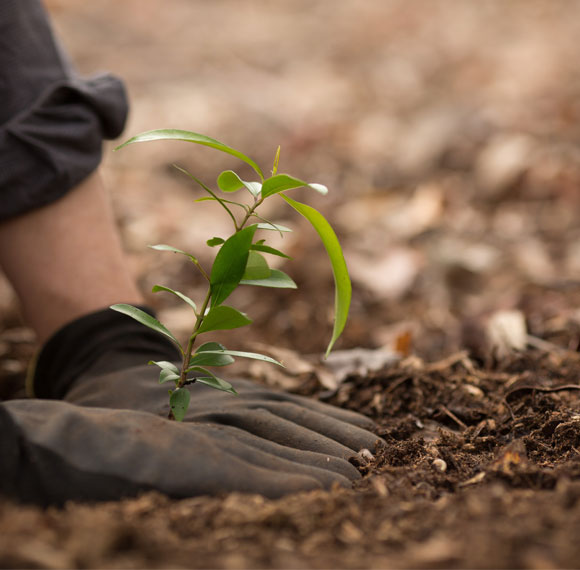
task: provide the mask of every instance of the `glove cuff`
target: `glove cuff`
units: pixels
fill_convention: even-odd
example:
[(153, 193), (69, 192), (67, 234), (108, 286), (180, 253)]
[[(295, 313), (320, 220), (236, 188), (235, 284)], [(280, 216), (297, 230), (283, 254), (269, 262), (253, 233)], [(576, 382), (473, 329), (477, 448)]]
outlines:
[[(44, 344), (30, 368), (27, 383), (27, 389), (30, 395), (41, 398), (54, 399), (62, 399), (81, 376), (95, 376), (144, 364), (149, 360), (179, 360), (180, 356), (178, 350), (170, 341), (127, 316), (107, 308), (76, 319), (59, 330)], [(141, 305), (140, 309), (154, 316), (153, 309)]]

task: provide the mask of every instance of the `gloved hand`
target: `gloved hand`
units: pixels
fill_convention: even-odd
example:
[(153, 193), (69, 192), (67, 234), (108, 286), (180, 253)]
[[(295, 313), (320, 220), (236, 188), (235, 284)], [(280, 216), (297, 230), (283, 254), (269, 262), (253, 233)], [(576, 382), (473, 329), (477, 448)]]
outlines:
[[(123, 315), (110, 311), (103, 311), (79, 319), (58, 332), (45, 346), (38, 360), (34, 381), (35, 393), (41, 397), (58, 398), (82, 406), (146, 411), (166, 418), (169, 412), (167, 385), (158, 385), (158, 368), (142, 364), (149, 360), (175, 360), (179, 356), (175, 348), (162, 337)], [(349, 459), (365, 448), (373, 451), (379, 438), (370, 431), (374, 426), (373, 422), (364, 416), (301, 397), (261, 387), (247, 380), (232, 381), (240, 396), (235, 396), (198, 384), (191, 386), (192, 399), (184, 423), (200, 425), (227, 426), (257, 437), (266, 444), (276, 443), (291, 451), (308, 451), (317, 453), (332, 462), (332, 458)], [(351, 479), (359, 474), (349, 471)]]
[(330, 487), (334, 482), (345, 486), (358, 473), (351, 464), (344, 460), (281, 446), (233, 427), (205, 424), (192, 426), (156, 417), (148, 413), (98, 408), (85, 408), (59, 401), (15, 400), (0, 403), (0, 493), (21, 501), (45, 505), (60, 505), (69, 500), (97, 501), (118, 499), (149, 490), (157, 490), (175, 498), (232, 491), (256, 493), (275, 498), (291, 492)]

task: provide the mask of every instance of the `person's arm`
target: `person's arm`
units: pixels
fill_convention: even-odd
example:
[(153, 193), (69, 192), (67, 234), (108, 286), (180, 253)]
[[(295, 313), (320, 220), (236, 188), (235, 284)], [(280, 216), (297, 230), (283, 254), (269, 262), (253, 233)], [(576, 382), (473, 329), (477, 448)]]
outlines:
[(0, 264), (19, 296), (25, 317), (43, 342), (60, 327), (82, 315), (116, 302), (141, 303), (141, 297), (127, 270), (111, 210), (96, 171), (101, 161), (103, 139), (117, 137), (123, 129), (128, 108), (124, 87), (117, 78), (106, 74), (83, 79), (76, 73), (53, 35), (47, 14), (40, 0), (2, 0), (0, 4)]
[(36, 332), (40, 342), (44, 342), (61, 327), (79, 317), (118, 302), (141, 304), (142, 298), (128, 270), (109, 203), (98, 174), (93, 174), (62, 198), (48, 205), (13, 218), (0, 222), (0, 264), (20, 299), (24, 317)]

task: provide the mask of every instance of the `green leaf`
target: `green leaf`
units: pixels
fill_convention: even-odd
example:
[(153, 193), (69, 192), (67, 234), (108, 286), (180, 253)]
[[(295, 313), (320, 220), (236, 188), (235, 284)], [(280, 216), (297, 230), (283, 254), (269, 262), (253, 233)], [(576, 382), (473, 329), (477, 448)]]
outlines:
[(195, 378), (195, 381), (209, 386), (216, 389), (228, 392), (232, 394), (237, 395), (236, 391), (230, 383), (216, 376), (210, 371), (204, 368), (200, 367), (193, 367), (191, 371), (199, 372), (206, 376), (200, 376)]
[(190, 360), (189, 366), (226, 366), (235, 362), (235, 359), (227, 355), (223, 352), (227, 349), (219, 343), (215, 342), (207, 342), (200, 346)]
[[(235, 359), (232, 357), (224, 354), (204, 353), (193, 355), (189, 363), (191, 367), (200, 366), (213, 366), (220, 367), (227, 366), (234, 363)], [(190, 367), (187, 372), (191, 371)]]
[(161, 384), (170, 381), (177, 383), (180, 377), (180, 372), (175, 364), (167, 361), (149, 361), (149, 365), (153, 364), (161, 368), (159, 378), (159, 383)]
[(281, 195), (283, 199), (310, 222), (319, 235), (329, 256), (335, 282), (335, 309), (333, 333), (326, 352), (327, 357), (334, 344), (344, 329), (348, 316), (352, 292), (351, 282), (341, 246), (334, 231), (326, 219), (316, 210), (309, 206), (293, 200), (285, 195)]
[(277, 173), (279, 162), (281, 148), (282, 147), (278, 146), (275, 156), (272, 170), (272, 174), (274, 177)]
[(264, 240), (260, 240), (260, 242), (253, 244), (250, 249), (253, 250), (278, 256), (287, 259), (291, 259), (291, 257), (278, 250), (273, 248), (269, 246), (261, 245)]
[(244, 187), (255, 197), (259, 195), (263, 185), (259, 182), (250, 182), (242, 180), (234, 171), (229, 170), (223, 172), (218, 176), (217, 183), (219, 188), (224, 192), (234, 192)]
[(257, 226), (253, 225), (234, 233), (221, 247), (215, 258), (210, 275), (211, 299), (211, 305), (216, 306), (222, 303), (237, 287), (244, 274), (248, 257), (254, 234)]
[(162, 370), (160, 371), (159, 380), (159, 384), (162, 384), (169, 381), (173, 381), (176, 385), (180, 378), (180, 374), (176, 374), (169, 370)]
[(265, 258), (260, 254), (254, 251), (250, 251), (249, 254), (244, 274), (242, 280), (250, 280), (263, 279), (269, 277), (271, 273), (271, 271)]
[(327, 194), (328, 190), (326, 187), (320, 184), (311, 184), (286, 174), (277, 174), (265, 180), (262, 186), (261, 196), (264, 198), (280, 192), (301, 187), (309, 187), (323, 194)]
[(292, 232), (292, 229), (282, 225), (269, 222), (265, 222), (261, 223), (254, 224), (257, 229), (274, 231), (283, 232)]
[(112, 308), (111, 309), (126, 315), (155, 331), (163, 335), (168, 338), (177, 345), (181, 352), (183, 353), (183, 349), (178, 341), (166, 327), (156, 319), (147, 313), (133, 306), (126, 304), (116, 304), (109, 307)]
[(233, 170), (228, 170), (223, 172), (218, 176), (217, 181), (218, 186), (222, 191), (227, 192), (234, 192), (244, 187), (244, 183), (240, 177)]
[(149, 361), (148, 364), (151, 365), (155, 365), (162, 369), (163, 370), (167, 370), (176, 374), (179, 374), (179, 370), (178, 368), (174, 363), (166, 361)]
[(238, 351), (224, 349), (222, 350), (207, 350), (206, 353), (208, 354), (221, 355), (225, 355), (234, 356), (262, 361), (278, 365), (284, 367), (284, 365), (278, 361), (268, 356), (257, 353)]
[(218, 237), (215, 237), (208, 240), (207, 240), (206, 244), (211, 247), (212, 247), (223, 244), (226, 241), (222, 238)]
[(186, 388), (182, 387), (177, 389), (171, 393), (170, 398), (170, 407), (174, 417), (176, 421), (182, 421), (185, 417), (187, 410), (189, 406), (190, 398), (190, 391)]
[(245, 285), (260, 286), (274, 288), (279, 288), (296, 289), (297, 287), (296, 283), (286, 274), (280, 270), (271, 268), (269, 277), (263, 279), (249, 280), (244, 279), (240, 281), (240, 285)]
[(164, 286), (156, 285), (152, 288), (152, 292), (156, 292), (163, 291), (168, 292), (174, 295), (186, 303), (197, 313), (197, 308), (194, 301), (187, 296), (180, 292), (176, 290), (171, 289)]
[(228, 146), (208, 136), (193, 132), (176, 129), (160, 129), (141, 133), (131, 138), (116, 148), (118, 150), (128, 145), (135, 143), (162, 140), (177, 140), (195, 143), (200, 145), (207, 146), (236, 157), (248, 164), (256, 171), (263, 181), (264, 176), (256, 162), (239, 151)]
[(223, 305), (219, 305), (211, 308), (204, 318), (200, 327), (197, 331), (199, 334), (215, 330), (224, 330), (242, 327), (251, 323), (252, 321), (243, 313), (231, 307)]
[(247, 212), (249, 209), (248, 205), (242, 203), (224, 199), (210, 196), (204, 196), (194, 200), (195, 203), (199, 202), (210, 201), (214, 201), (218, 202), (222, 204), (229, 204), (241, 207)]
[(148, 247), (154, 250), (161, 251), (166, 251), (183, 255), (189, 258), (192, 262), (196, 263), (199, 261), (195, 257), (190, 254), (186, 252), (169, 245), (163, 244), (159, 244), (155, 245), (149, 245)]
[(221, 205), (231, 218), (233, 222), (236, 227), (236, 221), (235, 217), (231, 211), (226, 204), (227, 200), (224, 200), (216, 195), (211, 188), (206, 185), (198, 178), (189, 172), (187, 170), (176, 165), (173, 166), (193, 180), (203, 189), (216, 201)]

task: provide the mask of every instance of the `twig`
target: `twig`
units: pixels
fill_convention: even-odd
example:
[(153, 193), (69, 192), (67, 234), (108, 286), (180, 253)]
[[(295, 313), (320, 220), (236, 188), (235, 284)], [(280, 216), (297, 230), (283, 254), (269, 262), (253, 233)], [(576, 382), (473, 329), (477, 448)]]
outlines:
[(515, 393), (521, 391), (534, 391), (545, 392), (549, 393), (570, 390), (580, 390), (580, 385), (568, 384), (555, 387), (544, 387), (532, 385), (528, 385), (518, 386), (507, 393), (504, 397), (505, 401), (510, 396)]
[(467, 430), (468, 426), (462, 421), (446, 407), (445, 406), (441, 406), (440, 408), (445, 414), (459, 425), (463, 430)]

